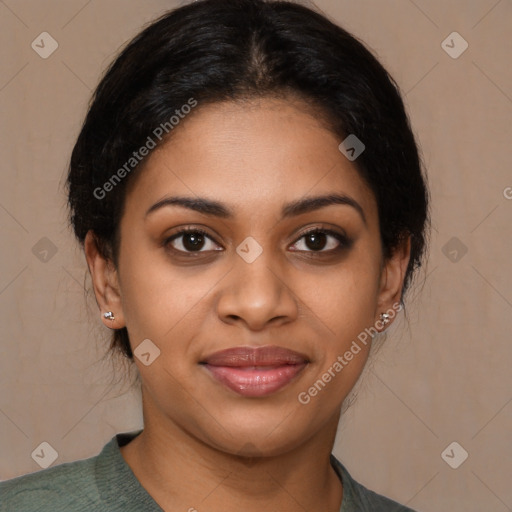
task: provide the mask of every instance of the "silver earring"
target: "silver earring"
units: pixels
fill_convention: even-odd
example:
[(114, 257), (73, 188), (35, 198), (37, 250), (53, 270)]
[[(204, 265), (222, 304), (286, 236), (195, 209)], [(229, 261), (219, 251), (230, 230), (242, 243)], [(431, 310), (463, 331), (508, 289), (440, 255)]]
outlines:
[(390, 323), (390, 315), (386, 313), (381, 313), (380, 318), (381, 322), (382, 320), (383, 325), (386, 325)]
[(113, 312), (110, 311), (103, 314), (104, 318), (108, 319), (112, 321), (115, 319)]

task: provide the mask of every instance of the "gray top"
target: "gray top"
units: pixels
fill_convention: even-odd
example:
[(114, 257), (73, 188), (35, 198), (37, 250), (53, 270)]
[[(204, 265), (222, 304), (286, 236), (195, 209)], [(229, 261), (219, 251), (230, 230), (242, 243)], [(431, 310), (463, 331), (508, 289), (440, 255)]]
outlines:
[[(127, 443), (143, 431), (142, 430), (117, 434), (106, 444), (98, 455), (89, 458), (66, 463), (0, 482), (0, 512), (6, 512), (141, 512), (162, 512), (161, 508), (139, 482), (124, 459), (119, 448)], [(343, 498), (340, 512), (414, 512), (413, 510), (369, 490), (354, 480), (340, 462), (331, 453), (331, 463), (339, 476), (343, 484)]]

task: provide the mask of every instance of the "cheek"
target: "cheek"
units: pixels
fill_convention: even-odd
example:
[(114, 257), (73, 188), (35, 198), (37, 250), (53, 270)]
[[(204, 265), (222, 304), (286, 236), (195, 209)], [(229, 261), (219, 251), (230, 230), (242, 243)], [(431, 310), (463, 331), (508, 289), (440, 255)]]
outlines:
[(332, 268), (330, 272), (315, 275), (300, 273), (295, 274), (294, 292), (310, 311), (309, 316), (317, 319), (319, 324), (333, 340), (342, 343), (351, 337), (356, 336), (363, 329), (373, 324), (378, 291), (380, 265), (378, 261), (362, 254), (363, 251), (353, 252), (346, 260)]
[(300, 404), (306, 405), (313, 416), (321, 418), (341, 404), (353, 387), (361, 374), (367, 361), (372, 339), (370, 333), (364, 330), (373, 326), (378, 286), (378, 265), (361, 258), (358, 264), (353, 264), (333, 273), (328, 280), (316, 280), (316, 286), (304, 284), (302, 295), (307, 298), (306, 303), (309, 310), (308, 321), (314, 321), (321, 329), (315, 329), (315, 363), (297, 398)]
[(297, 282), (298, 295), (303, 303), (315, 313), (316, 318), (322, 323), (326, 329), (331, 331), (334, 336), (341, 336), (345, 333), (351, 332), (367, 322), (372, 321), (376, 295), (376, 285), (369, 272), (365, 275), (349, 269), (340, 269), (340, 271), (320, 279), (312, 279), (301, 276), (302, 282)]
[(164, 251), (137, 247), (128, 240), (121, 252), (122, 256), (119, 262), (123, 310), (132, 345), (136, 346), (138, 342), (146, 338), (152, 339), (160, 346), (160, 339), (174, 329), (206, 292), (196, 279), (187, 279), (187, 273), (173, 267), (166, 259)]
[[(193, 339), (202, 333), (209, 334), (204, 324), (212, 321), (212, 298), (216, 285), (226, 272), (226, 268), (220, 266), (179, 266), (173, 265), (163, 249), (136, 247), (127, 240), (122, 259), (118, 262), (121, 281), (123, 311), (132, 349), (145, 339), (153, 341), (161, 350), (162, 360), (169, 358), (168, 364), (174, 368), (184, 367), (198, 355)], [(177, 353), (181, 354), (179, 358), (173, 357)]]

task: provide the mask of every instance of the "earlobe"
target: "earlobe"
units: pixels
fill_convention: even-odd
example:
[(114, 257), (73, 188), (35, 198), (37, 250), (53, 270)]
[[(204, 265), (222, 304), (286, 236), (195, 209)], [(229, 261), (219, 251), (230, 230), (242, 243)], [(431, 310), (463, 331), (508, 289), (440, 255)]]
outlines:
[(381, 284), (378, 302), (378, 311), (379, 315), (384, 314), (390, 309), (394, 310), (393, 305), (399, 304), (401, 299), (404, 280), (410, 257), (411, 243), (411, 237), (409, 234), (394, 251), (390, 258), (385, 262), (381, 277)]
[(93, 232), (89, 231), (86, 236), (84, 242), (84, 252), (91, 277), (93, 285), (96, 301), (100, 310), (101, 318), (104, 324), (108, 327), (114, 329), (119, 329), (125, 326), (117, 271), (112, 261), (102, 255)]

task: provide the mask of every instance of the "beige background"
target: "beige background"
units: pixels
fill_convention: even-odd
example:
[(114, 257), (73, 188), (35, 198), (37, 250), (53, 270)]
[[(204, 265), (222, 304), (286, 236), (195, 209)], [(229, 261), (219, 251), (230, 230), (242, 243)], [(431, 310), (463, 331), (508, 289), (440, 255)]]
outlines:
[[(413, 125), (421, 143), (431, 186), (434, 227), (425, 284), (409, 295), (407, 324), (402, 315), (389, 330), (390, 336), (361, 381), (356, 402), (348, 409), (340, 427), (335, 452), (359, 481), (420, 511), (512, 511), (512, 400), (510, 319), (512, 311), (512, 187), (511, 127), (512, 123), (511, 0), (450, 1), (440, 0), (316, 0), (320, 9), (366, 42), (395, 77), (404, 92)], [(115, 433), (141, 427), (139, 396), (124, 383), (112, 384), (123, 372), (112, 373), (111, 363), (102, 360), (108, 331), (102, 327), (93, 301), (84, 299), (85, 261), (66, 226), (63, 182), (70, 152), (85, 113), (89, 97), (101, 73), (123, 43), (138, 32), (142, 25), (179, 2), (159, 0), (0, 0), (0, 110), (1, 114), (0, 237), (1, 243), (0, 300), (1, 351), (0, 366), (0, 480), (41, 469), (30, 456), (34, 449), (45, 440), (59, 452), (55, 464), (95, 455)], [(60, 46), (48, 59), (42, 59), (30, 45), (43, 30), (50, 33)], [(458, 31), (470, 46), (455, 60), (442, 49), (441, 42), (453, 31)], [(453, 470), (440, 455), (455, 440), (470, 454), (461, 466)], [(58, 252), (42, 255), (40, 247), (52, 247), (44, 237), (50, 240)]]

